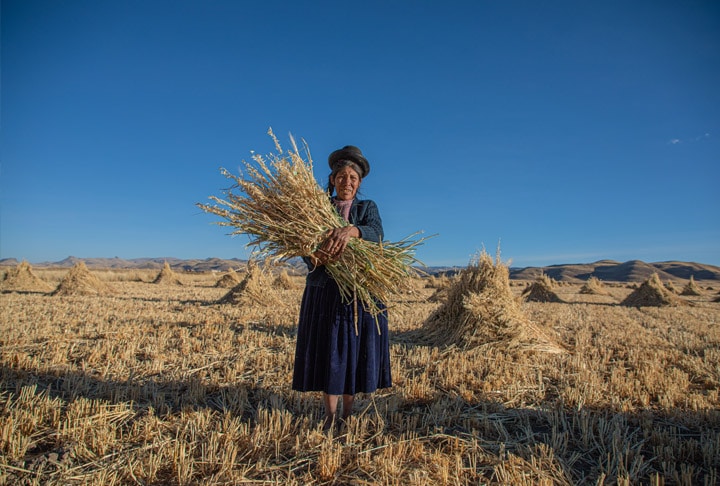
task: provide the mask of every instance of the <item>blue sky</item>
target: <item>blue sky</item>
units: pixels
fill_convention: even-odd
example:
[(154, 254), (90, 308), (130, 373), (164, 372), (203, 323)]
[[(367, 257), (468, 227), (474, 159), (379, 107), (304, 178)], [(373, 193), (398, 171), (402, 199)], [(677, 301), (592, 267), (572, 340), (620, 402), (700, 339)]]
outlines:
[(720, 4), (713, 1), (362, 1), (316, 1), (2, 0), (0, 257), (42, 262), (68, 257), (247, 257), (246, 239), (232, 237), (195, 206), (229, 185), (218, 168), (236, 171), (252, 150), (266, 154), (275, 148), (266, 133), (270, 126), (287, 147), (288, 133), (309, 143), (317, 179), (327, 179), (326, 154), (348, 143), (361, 147), (373, 170), (362, 186), (362, 196), (378, 202), (388, 240), (398, 240), (417, 231), (438, 235), (421, 246), (417, 256), (428, 265), (466, 265), (483, 246), (517, 267), (601, 260), (690, 261), (720, 265)]

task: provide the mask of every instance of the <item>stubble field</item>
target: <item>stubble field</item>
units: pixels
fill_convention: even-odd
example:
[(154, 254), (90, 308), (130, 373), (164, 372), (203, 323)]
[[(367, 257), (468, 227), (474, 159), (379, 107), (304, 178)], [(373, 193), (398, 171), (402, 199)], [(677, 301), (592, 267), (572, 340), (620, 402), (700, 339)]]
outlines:
[[(440, 279), (418, 279), (415, 291), (402, 296), (390, 312), (393, 388), (357, 397), (354, 418), (329, 436), (321, 431), (321, 396), (291, 391), (296, 321), (304, 278), (296, 275), (235, 303), (217, 303), (229, 289), (215, 286), (220, 274), (178, 274), (183, 286), (151, 283), (158, 271), (92, 271), (111, 291), (95, 295), (53, 295), (37, 292), (0, 293), (0, 484), (513, 484), (718, 484), (720, 480), (720, 309), (715, 288), (684, 299), (695, 304), (675, 307), (626, 307), (618, 304), (632, 291), (626, 284), (606, 285), (607, 295), (582, 294), (579, 285), (557, 285), (555, 290), (565, 303), (525, 302), (520, 305), (530, 321), (555, 334), (568, 353), (509, 353), (500, 346), (463, 348), (428, 344), (415, 339), (428, 317), (443, 302), (436, 292), (449, 283)], [(54, 287), (65, 277), (67, 269), (35, 269), (36, 274)], [(523, 284), (513, 282), (512, 291), (520, 296)]]

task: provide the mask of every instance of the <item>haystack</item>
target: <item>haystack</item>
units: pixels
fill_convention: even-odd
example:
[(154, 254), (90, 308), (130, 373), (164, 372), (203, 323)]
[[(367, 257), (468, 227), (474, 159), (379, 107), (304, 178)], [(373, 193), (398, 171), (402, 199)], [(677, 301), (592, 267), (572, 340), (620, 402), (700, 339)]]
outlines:
[(282, 270), (277, 276), (273, 282), (273, 286), (278, 289), (289, 290), (296, 288), (292, 280), (288, 274), (286, 270)]
[(564, 301), (552, 290), (553, 284), (552, 280), (548, 276), (543, 273), (529, 286), (522, 293), (523, 300), (529, 302), (550, 302), (563, 303)]
[(675, 306), (687, 304), (687, 302), (679, 298), (666, 289), (658, 277), (657, 273), (653, 273), (650, 277), (624, 299), (620, 304), (624, 306), (635, 307), (653, 306), (655, 307), (666, 306)]
[(153, 282), (154, 284), (169, 285), (183, 285), (182, 282), (177, 275), (171, 268), (166, 260), (163, 267), (156, 277)]
[(241, 280), (238, 274), (231, 267), (228, 272), (222, 275), (218, 280), (215, 285), (215, 287), (222, 288), (232, 288), (239, 284)]
[(605, 288), (602, 282), (598, 278), (594, 277), (590, 277), (580, 289), (579, 293), (584, 294), (604, 295), (608, 295), (609, 292)]
[(680, 294), (686, 296), (698, 296), (702, 295), (702, 292), (695, 282), (693, 276), (691, 275), (689, 282), (686, 284)]
[(419, 333), (421, 340), (434, 345), (451, 345), (456, 344), (467, 347), (488, 346), (500, 346), (504, 349), (519, 351), (538, 351), (554, 353), (565, 352), (564, 348), (545, 330), (530, 321), (523, 312), (510, 287), (509, 280), (509, 269), (497, 257), (495, 262), (484, 250), (476, 259), (454, 279), (447, 291), (447, 300), (427, 320)]
[(52, 295), (101, 295), (114, 293), (110, 286), (91, 273), (83, 261), (80, 261), (73, 266), (53, 292)]
[(674, 281), (668, 280), (665, 286), (666, 289), (674, 294), (678, 294), (679, 293), (673, 282)]
[(25, 259), (14, 268), (9, 270), (0, 283), (0, 290), (4, 291), (37, 292), (49, 292), (53, 290), (52, 286), (37, 276), (33, 271), (31, 265)]
[(256, 264), (249, 262), (246, 274), (242, 281), (231, 289), (221, 298), (216, 302), (219, 304), (229, 304), (245, 306), (252, 305), (258, 305), (267, 306), (280, 304), (281, 300), (273, 288), (271, 280), (265, 271)]

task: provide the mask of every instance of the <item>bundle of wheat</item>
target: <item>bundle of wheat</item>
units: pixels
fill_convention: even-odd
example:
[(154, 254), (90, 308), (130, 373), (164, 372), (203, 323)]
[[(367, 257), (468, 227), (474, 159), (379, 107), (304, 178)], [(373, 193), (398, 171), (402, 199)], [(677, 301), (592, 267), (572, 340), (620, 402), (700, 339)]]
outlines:
[(215, 287), (222, 288), (232, 288), (239, 284), (241, 280), (237, 273), (231, 267), (228, 272), (222, 275), (218, 280), (215, 285)]
[(553, 284), (552, 280), (548, 276), (541, 272), (541, 275), (530, 285), (522, 293), (523, 300), (529, 302), (548, 302), (563, 303), (564, 301), (552, 290)]
[[(347, 225), (331, 203), (328, 193), (319, 186), (313, 176), (311, 156), (307, 144), (302, 145), (308, 161), (303, 159), (295, 142), (291, 137), (292, 149), (284, 153), (271, 129), (268, 134), (274, 139), (277, 153), (266, 156), (253, 155), (254, 165), (245, 162), (246, 179), (231, 174), (222, 168), (221, 172), (235, 183), (234, 187), (226, 191), (226, 200), (211, 196), (210, 199), (220, 205), (196, 204), (203, 210), (224, 219), (216, 224), (236, 228), (232, 233), (251, 236), (248, 245), (257, 247), (259, 255), (275, 262), (299, 256), (308, 256), (318, 249), (329, 230)], [(414, 256), (414, 250), (424, 239), (413, 240), (409, 238), (396, 242), (376, 243), (357, 238), (351, 240), (339, 260), (326, 265), (327, 270), (337, 282), (344, 300), (351, 303), (356, 297), (370, 312), (376, 315), (382, 311), (376, 301), (389, 302), (394, 295), (404, 292), (417, 272), (412, 265), (419, 263)], [(233, 193), (231, 189), (238, 189), (240, 193)]]
[(554, 353), (566, 352), (548, 330), (543, 329), (528, 319), (523, 312), (510, 287), (508, 267), (501, 262), (498, 255), (495, 261), (484, 251), (455, 278), (447, 291), (447, 300), (427, 320), (420, 331), (419, 339), (429, 344), (440, 345), (458, 344), (466, 347), (487, 346), (501, 346), (505, 349), (520, 351), (540, 351)]
[(688, 304), (667, 290), (662, 284), (657, 273), (653, 273), (650, 277), (624, 299), (620, 304), (624, 306), (635, 307), (653, 306), (657, 307), (664, 306), (675, 306)]
[(691, 275), (689, 282), (686, 284), (680, 294), (684, 296), (698, 296), (702, 295), (702, 291), (697, 285), (694, 280), (694, 277)]
[(242, 281), (232, 288), (222, 297), (216, 302), (219, 304), (229, 304), (245, 306), (255, 305), (270, 306), (278, 304), (281, 300), (273, 288), (271, 280), (265, 269), (260, 267), (257, 263), (252, 260), (248, 262), (247, 271)]
[(579, 292), (582, 294), (607, 295), (609, 293), (605, 288), (601, 281), (597, 278), (593, 276), (589, 278), (581, 288)]
[(153, 281), (154, 284), (167, 285), (183, 285), (182, 282), (175, 272), (172, 269), (166, 260), (163, 267), (156, 277)]
[(110, 286), (91, 273), (84, 262), (81, 261), (74, 265), (52, 293), (52, 295), (101, 295), (114, 293)]
[(49, 292), (53, 290), (52, 286), (37, 276), (33, 271), (31, 265), (24, 260), (15, 267), (11, 269), (5, 274), (4, 278), (0, 283), (0, 290), (5, 291), (36, 292)]

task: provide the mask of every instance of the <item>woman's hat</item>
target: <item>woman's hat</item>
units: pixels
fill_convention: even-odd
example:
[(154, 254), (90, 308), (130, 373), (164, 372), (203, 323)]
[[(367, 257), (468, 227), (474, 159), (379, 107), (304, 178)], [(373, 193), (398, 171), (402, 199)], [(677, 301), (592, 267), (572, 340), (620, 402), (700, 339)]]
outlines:
[(328, 160), (330, 168), (334, 170), (334, 166), (338, 161), (345, 160), (349, 160), (357, 164), (363, 173), (359, 176), (364, 179), (370, 171), (370, 166), (367, 160), (363, 155), (361, 151), (357, 146), (347, 145), (341, 149), (334, 151), (329, 155)]

